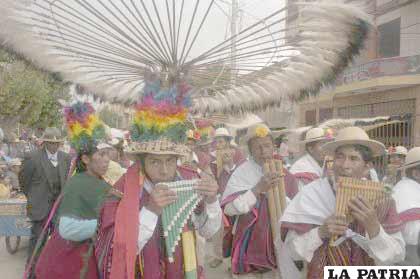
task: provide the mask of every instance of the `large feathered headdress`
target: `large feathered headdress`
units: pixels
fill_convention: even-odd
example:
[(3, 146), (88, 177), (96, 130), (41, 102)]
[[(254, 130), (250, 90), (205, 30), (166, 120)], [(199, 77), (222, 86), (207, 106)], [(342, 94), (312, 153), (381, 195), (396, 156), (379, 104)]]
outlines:
[(187, 139), (187, 132), (189, 128), (187, 124), (187, 119), (191, 102), (191, 88), (184, 79), (176, 83), (171, 83), (166, 88), (158, 75), (153, 73), (148, 72), (143, 94), (136, 106), (136, 110), (134, 120), (131, 131), (131, 137), (133, 142), (130, 146), (127, 151), (133, 153), (146, 153), (165, 154), (184, 155), (188, 154), (188, 149), (184, 146)]
[[(278, 105), (285, 98), (297, 99), (303, 96), (318, 92), (319, 88), (335, 80), (336, 75), (345, 68), (358, 53), (367, 34), (370, 18), (366, 12), (365, 0), (328, 0), (298, 1), (282, 8), (280, 3), (259, 19), (248, 23), (243, 29), (227, 36), (218, 30), (231, 24), (219, 8), (221, 4), (214, 0), (198, 1), (185, 1), (173, 0), (161, 1), (147, 0), (137, 1), (115, 0), (68, 0), (62, 1), (40, 0), (3, 0), (0, 9), (0, 40), (5, 40), (9, 46), (44, 68), (61, 74), (66, 79), (83, 86), (101, 98), (110, 102), (131, 103), (136, 102), (140, 95), (150, 95), (149, 88), (160, 84), (147, 84), (143, 73), (151, 68), (166, 80), (178, 83), (182, 75), (188, 75), (194, 88), (191, 93), (193, 111), (202, 113), (211, 112), (224, 112), (229, 113), (262, 109), (268, 106)], [(169, 91), (180, 86), (168, 86)], [(244, 11), (253, 13), (245, 7)]]

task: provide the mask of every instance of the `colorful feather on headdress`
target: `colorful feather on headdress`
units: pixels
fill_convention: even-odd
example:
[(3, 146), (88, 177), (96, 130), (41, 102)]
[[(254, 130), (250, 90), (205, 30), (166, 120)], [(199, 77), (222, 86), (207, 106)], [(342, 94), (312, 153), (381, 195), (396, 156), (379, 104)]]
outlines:
[(66, 120), (69, 138), (72, 146), (76, 149), (78, 153), (90, 153), (95, 150), (99, 143), (105, 140), (106, 136), (105, 128), (101, 120), (95, 115), (95, 111), (91, 104), (84, 102), (78, 102), (71, 106), (64, 108), (64, 115)]
[(206, 144), (210, 142), (214, 136), (215, 132), (212, 121), (211, 121), (204, 119), (196, 119), (195, 121), (195, 125), (200, 136), (199, 144)]
[(189, 128), (187, 124), (187, 120), (189, 109), (191, 105), (190, 93), (191, 89), (185, 81), (180, 82), (167, 89), (162, 88), (160, 79), (153, 77), (147, 80), (141, 100), (137, 103), (135, 116), (131, 134), (133, 141), (140, 142), (147, 142), (165, 139), (175, 143), (184, 143), (187, 138), (187, 131)]

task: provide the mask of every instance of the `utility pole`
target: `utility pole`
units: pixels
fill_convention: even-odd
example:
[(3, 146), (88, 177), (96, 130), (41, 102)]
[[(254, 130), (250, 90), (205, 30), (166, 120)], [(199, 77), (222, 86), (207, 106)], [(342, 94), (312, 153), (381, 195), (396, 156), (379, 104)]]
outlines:
[(231, 39), (232, 37), (231, 44), (231, 63), (230, 67), (231, 81), (232, 85), (236, 85), (236, 78), (237, 74), (236, 69), (236, 43), (237, 41), (236, 36), (238, 32), (237, 24), (239, 16), (239, 9), (238, 0), (232, 0), (231, 9)]

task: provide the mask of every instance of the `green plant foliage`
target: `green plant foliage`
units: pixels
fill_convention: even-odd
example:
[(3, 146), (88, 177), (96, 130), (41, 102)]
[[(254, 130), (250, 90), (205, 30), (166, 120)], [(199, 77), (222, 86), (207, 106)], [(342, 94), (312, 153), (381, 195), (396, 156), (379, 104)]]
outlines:
[(10, 54), (3, 50), (0, 51), (0, 124), (9, 127), (13, 127), (19, 123), (24, 126), (29, 127), (44, 128), (48, 126), (60, 126), (62, 123), (61, 105), (56, 101), (59, 99), (68, 99), (68, 88), (66, 84), (58, 80), (56, 76), (37, 69), (27, 62), (20, 59), (14, 55)]

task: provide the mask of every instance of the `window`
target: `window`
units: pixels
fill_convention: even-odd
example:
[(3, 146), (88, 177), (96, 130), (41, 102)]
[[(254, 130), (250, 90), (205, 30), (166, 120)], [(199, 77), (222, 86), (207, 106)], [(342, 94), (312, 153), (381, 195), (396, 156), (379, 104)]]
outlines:
[(306, 111), (305, 114), (305, 126), (309, 126), (316, 125), (316, 110), (309, 110), (311, 111)]
[(400, 32), (401, 18), (399, 18), (394, 20), (378, 26), (378, 35), (379, 43), (378, 41), (379, 50), (379, 54), (381, 58), (392, 57), (400, 55)]
[(331, 108), (320, 108), (319, 111), (319, 122), (321, 123), (327, 120), (329, 120), (333, 118), (333, 109)]

